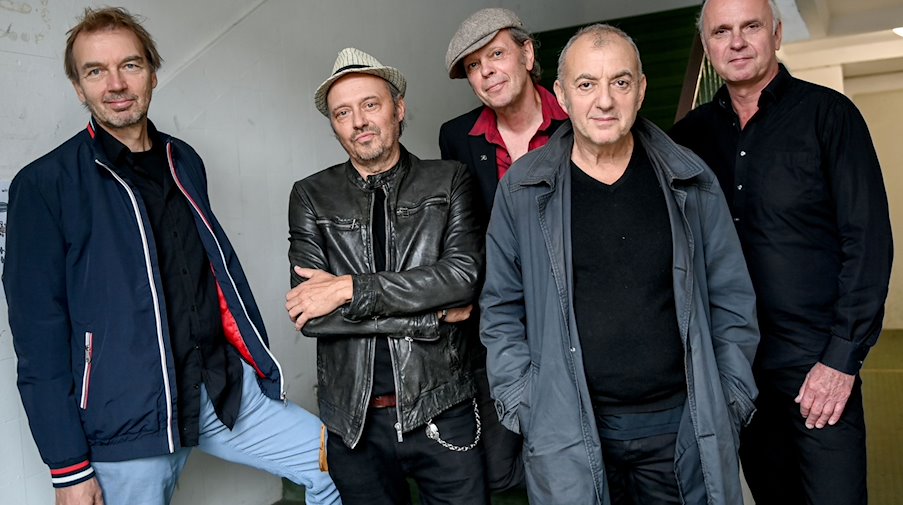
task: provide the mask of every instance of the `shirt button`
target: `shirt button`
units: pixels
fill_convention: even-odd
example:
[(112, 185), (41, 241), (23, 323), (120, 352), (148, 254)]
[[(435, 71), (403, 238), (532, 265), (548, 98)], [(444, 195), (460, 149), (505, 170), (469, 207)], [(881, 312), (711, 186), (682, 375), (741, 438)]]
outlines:
[(740, 220), (740, 218), (735, 218), (737, 217), (733, 218), (734, 223), (735, 222), (739, 222)]
[(741, 150), (740, 152), (740, 156), (742, 157), (746, 156), (746, 151)]
[(572, 347), (569, 349), (571, 353), (576, 352), (576, 348), (574, 347)]
[(199, 390), (200, 385), (199, 384), (195, 384), (194, 387), (195, 390)]
[(737, 186), (737, 190), (741, 190), (743, 189), (743, 185), (741, 184)]

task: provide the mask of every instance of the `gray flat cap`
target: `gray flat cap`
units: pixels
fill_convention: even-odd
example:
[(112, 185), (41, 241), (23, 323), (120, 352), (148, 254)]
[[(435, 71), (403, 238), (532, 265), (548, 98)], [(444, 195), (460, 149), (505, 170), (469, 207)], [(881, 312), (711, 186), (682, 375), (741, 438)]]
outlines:
[(353, 73), (362, 73), (376, 76), (385, 80), (395, 88), (403, 98), (406, 90), (406, 80), (400, 71), (392, 67), (385, 66), (372, 56), (356, 48), (346, 48), (339, 52), (331, 76), (322, 83), (315, 92), (314, 100), (317, 109), (325, 116), (329, 116), (327, 101), (328, 92), (334, 82), (345, 75)]
[(492, 40), (500, 30), (508, 28), (517, 28), (524, 29), (524, 24), (513, 11), (502, 8), (485, 8), (474, 13), (461, 24), (450, 42), (445, 59), (449, 77), (453, 79), (467, 77), (459, 63), (463, 58), (484, 46)]

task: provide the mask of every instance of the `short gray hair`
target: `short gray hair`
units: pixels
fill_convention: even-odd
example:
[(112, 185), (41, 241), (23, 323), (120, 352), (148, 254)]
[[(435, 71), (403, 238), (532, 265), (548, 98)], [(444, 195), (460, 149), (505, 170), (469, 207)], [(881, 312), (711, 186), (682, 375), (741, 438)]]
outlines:
[[(777, 27), (781, 20), (780, 12), (775, 1), (776, 0), (767, 0), (772, 13), (773, 29), (774, 33), (777, 34)], [(707, 3), (708, 5), (708, 0), (704, 0), (697, 19), (697, 29), (701, 37), (705, 39), (704, 28), (704, 14)]]
[(607, 36), (616, 36), (626, 41), (634, 50), (639, 71), (639, 75), (643, 75), (642, 63), (639, 51), (633, 39), (622, 30), (609, 24), (598, 23), (581, 28), (567, 43), (561, 52), (558, 61), (557, 78), (561, 83), (564, 77), (566, 57), (573, 44), (580, 38), (585, 35), (594, 36), (593, 47), (600, 47), (605, 44)]

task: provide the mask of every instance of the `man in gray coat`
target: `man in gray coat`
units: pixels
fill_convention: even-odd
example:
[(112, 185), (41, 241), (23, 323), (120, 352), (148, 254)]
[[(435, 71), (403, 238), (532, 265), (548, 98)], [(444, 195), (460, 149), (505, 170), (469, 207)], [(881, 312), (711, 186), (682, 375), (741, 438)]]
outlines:
[(487, 237), (487, 276), (481, 299), (481, 339), (487, 348), (489, 380), (502, 424), (523, 436), (528, 494), (532, 504), (613, 503), (742, 504), (737, 453), (739, 427), (749, 421), (757, 392), (750, 367), (758, 341), (754, 294), (734, 227), (716, 178), (699, 158), (677, 145), (650, 122), (636, 119), (647, 86), (636, 47), (626, 34), (608, 25), (595, 25), (579, 31), (562, 51), (555, 93), (572, 120), (561, 127), (545, 147), (523, 156), (499, 184)]

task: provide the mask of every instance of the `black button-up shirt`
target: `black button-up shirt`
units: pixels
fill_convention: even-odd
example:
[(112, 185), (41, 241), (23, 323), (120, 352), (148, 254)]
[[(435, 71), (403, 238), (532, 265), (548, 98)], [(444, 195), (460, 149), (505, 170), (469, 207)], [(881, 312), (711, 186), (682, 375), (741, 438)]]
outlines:
[(892, 245), (887, 200), (879, 162), (863, 117), (849, 99), (835, 91), (796, 79), (782, 65), (779, 73), (760, 95), (757, 112), (742, 129), (724, 85), (710, 103), (700, 106), (675, 125), (670, 133), (676, 141), (692, 149), (714, 170), (724, 190), (743, 248), (756, 292), (762, 337), (755, 364), (762, 368), (809, 365), (819, 362), (846, 373), (857, 373), (881, 329), (892, 259)]
[(220, 420), (230, 428), (234, 425), (240, 405), (242, 369), (240, 359), (227, 343), (224, 336), (214, 275), (196, 227), (192, 210), (171, 175), (162, 139), (150, 123), (149, 133), (152, 144), (150, 151), (134, 153), (102, 128), (95, 130), (106, 155), (125, 174), (143, 202), (147, 213), (155, 252), (162, 279), (165, 311), (176, 372), (178, 418), (182, 446), (196, 446), (199, 438), (200, 383), (204, 384)]

